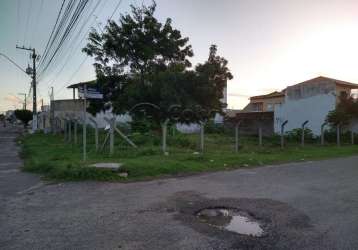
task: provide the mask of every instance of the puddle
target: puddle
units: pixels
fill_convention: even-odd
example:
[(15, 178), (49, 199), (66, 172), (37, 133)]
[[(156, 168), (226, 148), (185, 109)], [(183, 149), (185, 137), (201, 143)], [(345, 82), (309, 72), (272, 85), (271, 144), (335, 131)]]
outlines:
[(211, 226), (215, 227), (240, 234), (253, 236), (258, 237), (262, 236), (265, 233), (259, 223), (243, 213), (235, 209), (219, 208), (208, 208), (200, 211), (197, 214), (198, 219), (203, 222)]

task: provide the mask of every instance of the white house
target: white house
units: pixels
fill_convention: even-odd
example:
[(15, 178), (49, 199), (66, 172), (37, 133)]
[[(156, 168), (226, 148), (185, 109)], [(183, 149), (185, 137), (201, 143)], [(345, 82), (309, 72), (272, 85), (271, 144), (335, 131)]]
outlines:
[[(339, 99), (338, 97), (343, 93), (350, 95), (353, 89), (358, 89), (358, 85), (351, 83), (321, 76), (316, 78), (288, 87), (283, 91), (285, 93), (284, 100), (280, 105), (276, 105), (274, 109), (274, 127), (275, 133), (280, 133), (281, 125), (284, 121), (289, 120), (284, 130), (289, 131), (296, 128), (300, 128), (305, 121), (309, 121), (306, 127), (312, 130), (315, 135), (321, 135), (321, 126), (325, 121), (327, 114), (335, 108)], [(356, 124), (352, 124), (352, 128), (358, 131)]]

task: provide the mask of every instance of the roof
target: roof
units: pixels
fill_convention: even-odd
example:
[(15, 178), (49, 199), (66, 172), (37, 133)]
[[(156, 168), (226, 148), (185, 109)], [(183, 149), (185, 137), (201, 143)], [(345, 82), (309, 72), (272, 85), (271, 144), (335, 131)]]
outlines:
[(264, 95), (262, 95), (250, 97), (250, 100), (259, 99), (267, 99), (272, 98), (283, 97), (286, 95), (282, 92), (274, 91), (274, 92)]
[(226, 109), (225, 112), (228, 117), (235, 117), (237, 113), (243, 112), (241, 111), (243, 110), (233, 109)]
[(294, 85), (305, 84), (307, 84), (319, 81), (329, 81), (341, 86), (348, 87), (352, 89), (358, 89), (358, 84), (353, 83), (344, 81), (331, 78), (322, 76), (319, 76), (317, 77)]
[(74, 84), (69, 85), (67, 88), (77, 88), (85, 84), (88, 85), (94, 85), (96, 82), (96, 80), (92, 80), (90, 81), (82, 82)]

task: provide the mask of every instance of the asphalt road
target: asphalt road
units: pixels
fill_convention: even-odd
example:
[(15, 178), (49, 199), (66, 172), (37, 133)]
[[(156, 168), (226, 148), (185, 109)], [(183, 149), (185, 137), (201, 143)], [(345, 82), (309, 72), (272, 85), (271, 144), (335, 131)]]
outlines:
[[(164, 179), (152, 181), (125, 184), (115, 183), (82, 182), (74, 183), (44, 183), (37, 176), (18, 171), (21, 165), (13, 139), (18, 133), (17, 129), (7, 130), (0, 128), (0, 249), (206, 249), (358, 249), (358, 157), (354, 157), (316, 162), (305, 162), (205, 174), (188, 177)], [(247, 212), (264, 223), (267, 234), (260, 238), (246, 237), (214, 228), (199, 222), (193, 214), (202, 208), (215, 206), (234, 207)]]

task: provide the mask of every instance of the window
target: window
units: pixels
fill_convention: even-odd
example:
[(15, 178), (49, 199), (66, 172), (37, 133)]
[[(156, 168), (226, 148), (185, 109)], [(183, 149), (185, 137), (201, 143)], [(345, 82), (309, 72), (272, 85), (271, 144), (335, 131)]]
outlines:
[(274, 105), (272, 104), (267, 104), (267, 111), (273, 111)]
[(263, 111), (263, 102), (257, 102), (259, 103), (255, 103), (251, 104), (253, 105), (253, 111), (254, 111), (258, 112)]

